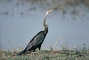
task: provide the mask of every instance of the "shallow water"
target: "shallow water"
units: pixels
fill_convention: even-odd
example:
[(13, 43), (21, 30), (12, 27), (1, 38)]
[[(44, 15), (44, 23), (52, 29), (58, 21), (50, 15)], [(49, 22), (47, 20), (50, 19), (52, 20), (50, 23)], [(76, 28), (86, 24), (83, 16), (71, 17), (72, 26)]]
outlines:
[[(25, 47), (27, 44), (32, 38), (32, 37), (40, 31), (43, 30), (43, 25), (42, 25), (45, 13), (48, 9), (49, 8), (42, 8), (37, 5), (39, 4), (33, 4), (33, 2), (29, 2), (17, 1), (15, 0), (7, 2), (8, 1), (3, 1), (1, 0), (0, 3), (0, 47), (6, 49), (10, 49), (12, 48), (12, 44), (15, 49), (17, 49), (19, 47)], [(79, 5), (74, 8), (70, 6), (66, 6), (64, 10), (64, 14), (62, 9), (56, 10), (55, 10), (49, 14), (49, 16), (47, 18), (47, 23), (49, 27), (49, 31), (45, 40), (42, 46), (42, 49), (46, 49), (50, 47), (51, 46), (53, 47), (54, 45), (59, 48), (55, 48), (57, 49), (61, 48), (61, 46), (65, 45), (69, 47), (69, 48), (73, 48), (77, 46), (79, 46), (79, 48), (83, 46), (83, 43), (85, 43), (87, 48), (89, 45), (88, 41), (89, 39), (89, 15), (88, 11), (89, 9), (85, 6), (82, 4)]]

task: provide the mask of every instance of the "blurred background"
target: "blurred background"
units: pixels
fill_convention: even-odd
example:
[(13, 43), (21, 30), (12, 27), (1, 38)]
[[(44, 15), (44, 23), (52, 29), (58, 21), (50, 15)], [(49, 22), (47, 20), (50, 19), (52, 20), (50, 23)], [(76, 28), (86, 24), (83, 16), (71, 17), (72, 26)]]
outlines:
[(44, 16), (47, 10), (51, 9), (55, 9), (55, 10), (51, 12), (47, 18), (47, 23), (49, 27), (49, 31), (46, 37), (46, 38), (43, 43), (41, 49), (50, 49), (50, 47), (55, 48), (53, 49), (58, 50), (62, 48), (62, 47), (66, 47), (70, 49), (76, 48), (80, 48), (80, 50), (83, 46), (87, 46), (85, 47), (89, 48), (89, 0), (0, 0), (0, 48), (3, 49), (11, 50), (12, 48), (17, 49), (23, 47), (21, 48), (25, 48), (29, 41), (40, 31), (44, 29), (43, 24)]

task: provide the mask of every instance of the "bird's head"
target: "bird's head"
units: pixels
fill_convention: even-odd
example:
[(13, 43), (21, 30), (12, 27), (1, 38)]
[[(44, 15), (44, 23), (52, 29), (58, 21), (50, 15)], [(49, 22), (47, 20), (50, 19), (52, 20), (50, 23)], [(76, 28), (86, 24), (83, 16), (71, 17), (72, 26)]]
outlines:
[(50, 11), (49, 9), (46, 13), (45, 17), (51, 12), (54, 10), (52, 8)]
[(48, 25), (46, 23), (46, 19), (48, 14), (54, 10), (52, 9), (50, 10), (48, 10), (45, 15), (44, 21), (43, 22), (43, 26), (44, 26)]

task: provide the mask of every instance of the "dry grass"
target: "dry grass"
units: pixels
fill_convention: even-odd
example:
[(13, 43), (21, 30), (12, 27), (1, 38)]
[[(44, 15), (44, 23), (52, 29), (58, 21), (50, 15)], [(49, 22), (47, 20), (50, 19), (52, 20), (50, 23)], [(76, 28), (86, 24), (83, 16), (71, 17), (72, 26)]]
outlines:
[(60, 50), (56, 50), (58, 51), (52, 49), (48, 50), (40, 50), (40, 52), (37, 48), (36, 52), (30, 52), (32, 53), (28, 52), (20, 56), (17, 56), (17, 54), (18, 52), (14, 50), (12, 53), (12, 51), (8, 51), (0, 49), (0, 60), (89, 60), (89, 56), (88, 58), (89, 54), (89, 49), (86, 49), (86, 47), (83, 47), (83, 48), (79, 50), (80, 49), (67, 50), (69, 49), (64, 48)]
[[(59, 40), (61, 39), (57, 39), (53, 47), (52, 47), (48, 50), (42, 50), (36, 49), (36, 52), (29, 52), (29, 51), (24, 54), (20, 56), (17, 56), (17, 53), (19, 53), (19, 50), (13, 49), (8, 51), (6, 50), (0, 49), (0, 60), (89, 60), (89, 49), (87, 49), (85, 43), (83, 43), (83, 46), (80, 50), (78, 47), (73, 49), (69, 49), (67, 46), (63, 45), (62, 44), (62, 48), (58, 50), (56, 50), (57, 44), (58, 44), (58, 40)], [(9, 43), (13, 48), (13, 46), (9, 41)]]

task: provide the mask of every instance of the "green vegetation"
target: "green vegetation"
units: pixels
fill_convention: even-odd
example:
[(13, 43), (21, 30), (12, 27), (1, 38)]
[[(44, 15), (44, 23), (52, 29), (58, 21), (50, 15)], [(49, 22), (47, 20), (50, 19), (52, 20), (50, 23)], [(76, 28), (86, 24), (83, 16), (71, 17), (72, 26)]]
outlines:
[(25, 54), (21, 56), (19, 56), (15, 55), (19, 52), (15, 51), (11, 52), (13, 51), (9, 52), (11, 51), (7, 51), (0, 49), (0, 60), (89, 60), (89, 49), (86, 49), (86, 47), (82, 47), (84, 48), (80, 49), (66, 50), (64, 47), (63, 49), (58, 51), (59, 50), (55, 51), (51, 48), (51, 50), (47, 51), (49, 50), (39, 50), (41, 51), (37, 50), (35, 51), (37, 52), (30, 52), (32, 53), (28, 52)]

